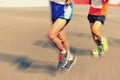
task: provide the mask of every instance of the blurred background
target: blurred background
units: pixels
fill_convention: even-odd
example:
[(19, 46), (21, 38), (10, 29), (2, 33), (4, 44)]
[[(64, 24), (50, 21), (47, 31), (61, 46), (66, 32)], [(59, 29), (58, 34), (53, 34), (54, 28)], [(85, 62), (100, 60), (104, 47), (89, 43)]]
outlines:
[(120, 46), (120, 0), (110, 0), (109, 4), (114, 6), (109, 6), (108, 9), (108, 14), (105, 23), (103, 27), (101, 27), (101, 32), (108, 38), (109, 48), (108, 52), (107, 53), (104, 57), (98, 58), (93, 58), (91, 55), (91, 50), (95, 48), (96, 47), (92, 39), (91, 32), (90, 33), (89, 23), (87, 19), (88, 9), (89, 11), (89, 5), (78, 5), (81, 4), (88, 4), (88, 0), (73, 0), (76, 5), (75, 4), (73, 17), (71, 21), (66, 28), (66, 34), (68, 39), (70, 43), (70, 48), (72, 53), (74, 53), (77, 57), (76, 63), (72, 68), (69, 73), (65, 72), (65, 73), (60, 72), (57, 70), (58, 58), (58, 53), (53, 45), (47, 38), (47, 34), (48, 30), (51, 25), (50, 16), (49, 1), (47, 0), (0, 0), (0, 80), (120, 80), (120, 52), (119, 54)]
[[(40, 6), (48, 6), (49, 2), (48, 1), (50, 0), (0, 0), (0, 6), (5, 7), (18, 7), (16, 6), (20, 7), (24, 6), (25, 8), (25, 6), (27, 7), (31, 6), (29, 7), (33, 6), (31, 7)], [(75, 4), (88, 4), (89, 0), (74, 0)], [(120, 5), (120, 0), (110, 0), (109, 4), (110, 3), (111, 4)]]

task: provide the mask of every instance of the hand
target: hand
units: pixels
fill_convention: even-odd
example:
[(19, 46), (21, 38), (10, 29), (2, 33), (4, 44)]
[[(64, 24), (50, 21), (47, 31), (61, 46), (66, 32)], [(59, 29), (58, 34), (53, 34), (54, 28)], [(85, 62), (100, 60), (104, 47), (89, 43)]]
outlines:
[(66, 5), (70, 5), (72, 2), (72, 0), (67, 0)]
[(110, 1), (108, 0), (101, 0), (104, 2)]

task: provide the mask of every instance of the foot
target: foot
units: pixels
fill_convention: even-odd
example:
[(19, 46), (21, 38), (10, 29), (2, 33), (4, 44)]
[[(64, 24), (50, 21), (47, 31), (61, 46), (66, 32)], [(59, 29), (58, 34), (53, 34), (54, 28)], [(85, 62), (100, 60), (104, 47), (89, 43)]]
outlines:
[(104, 54), (102, 49), (103, 48), (99, 47), (98, 48), (92, 51), (92, 55), (95, 57), (99, 57), (99, 56)]
[(76, 57), (74, 55), (72, 58), (68, 59), (67, 64), (66, 63), (65, 67), (62, 68), (63, 71), (69, 71), (73, 65), (76, 61)]
[(108, 45), (106, 37), (103, 37), (100, 43), (101, 43), (102, 48), (105, 53), (108, 49)]
[(68, 58), (69, 56), (69, 52), (65, 52), (67, 53), (60, 53), (59, 55), (59, 59), (58, 68), (60, 68), (64, 67), (67, 63)]

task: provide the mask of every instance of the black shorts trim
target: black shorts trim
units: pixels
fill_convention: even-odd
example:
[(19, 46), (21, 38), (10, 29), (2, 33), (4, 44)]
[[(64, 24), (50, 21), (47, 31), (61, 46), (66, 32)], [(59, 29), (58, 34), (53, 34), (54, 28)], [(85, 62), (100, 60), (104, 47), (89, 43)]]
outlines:
[[(65, 19), (66, 20), (66, 24), (64, 25), (67, 25), (70, 21), (72, 19), (68, 19), (62, 18), (60, 19)], [(58, 19), (52, 19), (52, 23), (53, 23)]]

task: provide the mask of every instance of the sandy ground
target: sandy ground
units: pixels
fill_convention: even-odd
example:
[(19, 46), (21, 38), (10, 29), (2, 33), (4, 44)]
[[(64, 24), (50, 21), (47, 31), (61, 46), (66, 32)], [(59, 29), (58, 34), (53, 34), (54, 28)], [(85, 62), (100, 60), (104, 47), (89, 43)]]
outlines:
[(80, 6), (75, 6), (73, 19), (72, 19), (70, 24), (66, 27), (66, 32), (71, 48), (71, 52), (72, 52), (77, 55), (77, 59), (76, 63), (69, 72), (61, 72), (57, 71), (57, 59), (58, 53), (55, 47), (52, 46), (52, 45), (47, 38), (47, 32), (50, 26), (50, 12), (48, 7), (42, 8), (43, 7), (31, 8), (0, 8), (0, 80), (120, 80), (120, 65), (119, 61), (120, 59), (120, 55), (119, 51), (120, 47), (120, 7), (109, 7), (106, 21), (104, 27), (101, 28), (101, 32), (107, 36), (109, 45), (109, 50), (104, 57), (100, 58), (95, 58), (91, 56), (91, 50), (95, 48), (96, 47), (93, 41), (90, 33), (89, 24), (87, 18), (88, 6), (82, 5)]

